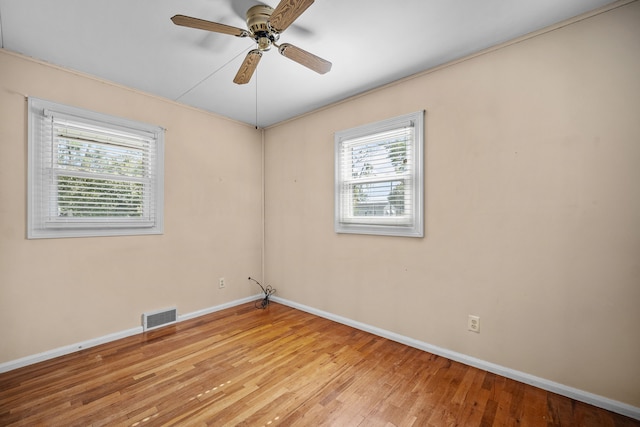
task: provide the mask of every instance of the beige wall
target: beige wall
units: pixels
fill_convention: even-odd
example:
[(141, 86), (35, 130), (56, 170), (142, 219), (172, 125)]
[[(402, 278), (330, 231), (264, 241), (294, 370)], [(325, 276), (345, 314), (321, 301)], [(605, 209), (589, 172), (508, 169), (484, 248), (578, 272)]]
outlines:
[[(262, 198), (262, 141), (254, 128), (98, 80), (36, 62), (0, 50), (0, 326), (0, 363), (140, 326), (140, 313), (176, 305), (180, 314), (190, 313), (256, 294), (258, 290), (247, 281), (247, 275), (261, 275)], [(167, 129), (165, 140), (165, 234), (156, 236), (26, 240), (26, 161), (27, 147), (25, 94), (162, 126)], [(218, 290), (218, 277), (226, 277), (226, 289)]]
[[(266, 276), (280, 297), (513, 369), (640, 407), (640, 121), (640, 6), (637, 2), (405, 81), (266, 130)], [(420, 239), (334, 234), (333, 229), (333, 132), (422, 109), (426, 110), (426, 238)], [(481, 316), (481, 334), (466, 331), (467, 314)]]

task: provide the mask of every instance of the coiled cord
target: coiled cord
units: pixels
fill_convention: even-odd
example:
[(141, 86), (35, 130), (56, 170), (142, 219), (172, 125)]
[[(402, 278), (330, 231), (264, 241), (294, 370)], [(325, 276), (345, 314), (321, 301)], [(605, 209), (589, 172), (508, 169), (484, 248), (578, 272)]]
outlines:
[(270, 304), (269, 297), (276, 292), (276, 289), (269, 285), (264, 286), (259, 283), (256, 279), (250, 277), (247, 279), (253, 281), (258, 284), (262, 290), (264, 294), (264, 298), (260, 301), (256, 301), (254, 305), (257, 309), (264, 309)]

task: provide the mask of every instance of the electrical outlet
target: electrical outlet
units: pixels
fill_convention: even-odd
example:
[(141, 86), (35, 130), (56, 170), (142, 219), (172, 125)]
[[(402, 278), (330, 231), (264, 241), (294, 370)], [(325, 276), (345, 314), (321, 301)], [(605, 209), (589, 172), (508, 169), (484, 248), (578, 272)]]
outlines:
[(219, 287), (220, 289), (225, 288), (225, 279), (223, 278), (219, 278)]
[(470, 315), (468, 317), (468, 330), (474, 332), (479, 333), (480, 331), (480, 316)]

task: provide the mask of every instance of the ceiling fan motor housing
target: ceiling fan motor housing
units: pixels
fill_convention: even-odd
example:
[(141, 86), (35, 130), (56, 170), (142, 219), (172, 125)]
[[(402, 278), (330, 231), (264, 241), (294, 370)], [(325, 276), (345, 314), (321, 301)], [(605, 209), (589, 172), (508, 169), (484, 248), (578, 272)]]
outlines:
[(252, 7), (247, 11), (246, 18), (247, 26), (253, 35), (255, 40), (258, 44), (258, 49), (261, 51), (266, 51), (270, 49), (273, 42), (277, 41), (278, 34), (273, 32), (268, 22), (274, 9), (266, 5), (257, 5)]

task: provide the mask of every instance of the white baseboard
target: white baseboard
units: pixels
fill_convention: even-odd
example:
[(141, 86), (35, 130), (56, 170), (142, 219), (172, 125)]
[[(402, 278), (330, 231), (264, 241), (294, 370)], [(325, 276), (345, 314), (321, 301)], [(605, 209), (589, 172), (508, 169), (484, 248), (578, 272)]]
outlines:
[[(65, 355), (102, 344), (108, 343), (113, 341), (135, 335), (143, 332), (143, 326), (137, 327), (96, 338), (58, 348), (37, 354), (28, 356), (18, 359), (0, 364), (0, 373), (6, 372), (33, 364)], [(178, 316), (178, 322), (191, 319), (197, 317), (226, 309), (262, 298), (261, 294), (248, 297), (233, 301), (216, 306), (190, 313)]]
[(216, 306), (194, 312), (178, 316), (178, 322), (191, 319), (222, 310), (240, 305), (246, 303), (254, 301), (263, 297), (260, 293), (252, 296), (233, 301)]
[(137, 327), (96, 338), (58, 348), (0, 364), (0, 373), (6, 372), (23, 367), (65, 355), (102, 344), (135, 335), (143, 332), (143, 326)]
[(274, 296), (270, 298), (276, 302), (361, 330), (440, 356), (521, 382), (601, 408), (636, 419), (640, 421), (640, 408), (588, 392), (515, 370), (460, 353), (436, 346), (408, 337), (363, 323), (308, 306)]

